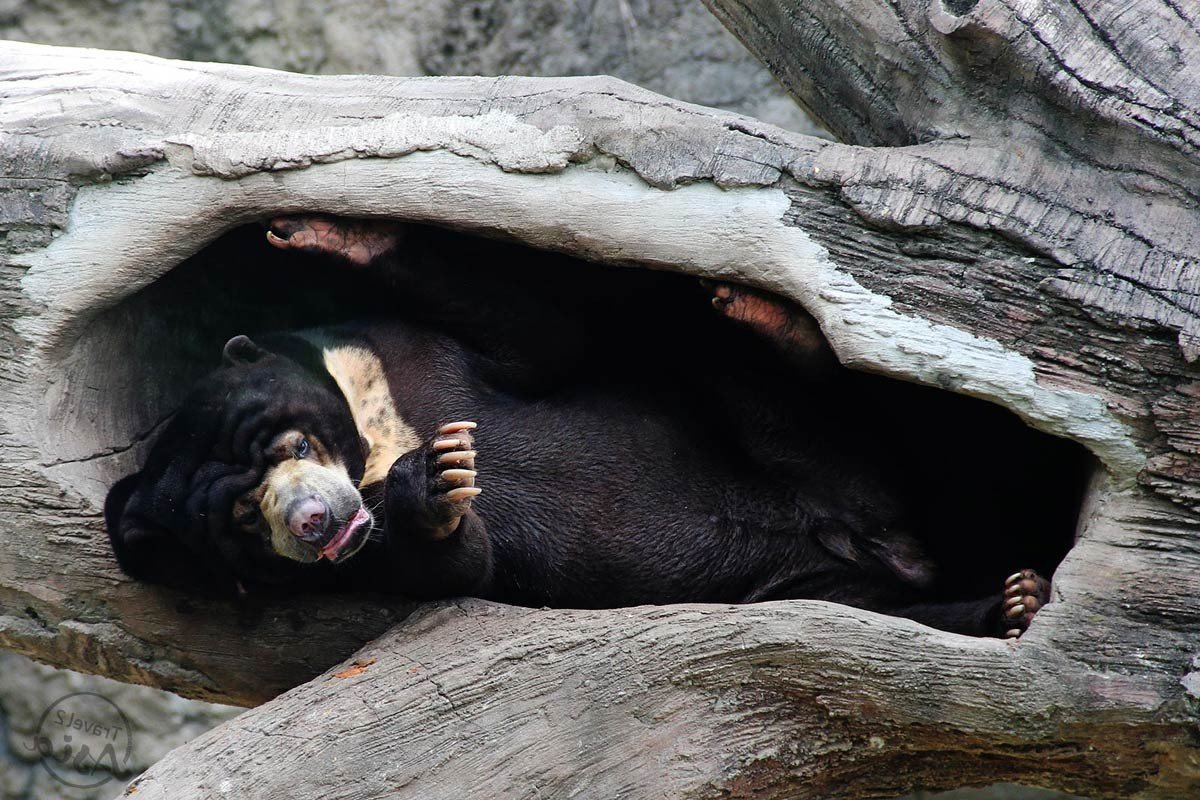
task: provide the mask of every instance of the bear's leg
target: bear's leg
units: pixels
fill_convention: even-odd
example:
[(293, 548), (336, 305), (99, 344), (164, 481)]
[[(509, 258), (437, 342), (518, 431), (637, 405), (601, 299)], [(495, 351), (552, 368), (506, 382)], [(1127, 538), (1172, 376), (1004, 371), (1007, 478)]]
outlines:
[(962, 634), (1018, 638), (1027, 630), (1035, 614), (1049, 601), (1049, 583), (1033, 570), (1025, 569), (1011, 576), (1006, 580), (1003, 592), (991, 597), (978, 600), (947, 603), (918, 604), (897, 610), (896, 614), (940, 629)]
[(427, 444), (401, 456), (392, 466), (386, 481), (384, 503), (387, 548), (396, 569), (397, 592), (422, 597), (443, 597), (483, 592), (490, 570), (490, 547), (484, 525), (472, 508), (472, 499), (482, 492), (474, 483), (473, 421), (444, 424)]
[(355, 219), (313, 214), (274, 217), (268, 224), (267, 239), (273, 247), (309, 255), (330, 257), (339, 263), (363, 268), (390, 286), (397, 316), (438, 330), (466, 345), (484, 358), (480, 365), (487, 379), (509, 389), (538, 392), (561, 375), (577, 372), (580, 352), (595, 338), (592, 327), (595, 316), (586, 310), (589, 285), (575, 294), (558, 285), (562, 278), (579, 272), (559, 269), (563, 257), (417, 225), (388, 220)]

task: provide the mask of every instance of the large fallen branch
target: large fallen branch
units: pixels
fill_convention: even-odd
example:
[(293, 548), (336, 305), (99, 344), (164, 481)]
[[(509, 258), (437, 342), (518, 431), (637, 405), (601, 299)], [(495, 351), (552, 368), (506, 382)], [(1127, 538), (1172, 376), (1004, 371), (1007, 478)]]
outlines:
[[(1167, 722), (1147, 706), (1132, 715), (1129, 707), (1151, 700), (1152, 691), (1122, 676), (1092, 677), (1103, 684), (1086, 690), (1071, 679), (1076, 670), (1044, 646), (1009, 647), (997, 640), (969, 643), (918, 626), (823, 603), (770, 603), (751, 607), (683, 606), (613, 612), (525, 610), (473, 602), (431, 608), (360, 652), (352, 662), (206, 734), (172, 754), (135, 784), (137, 798), (193, 796), (180, 787), (211, 790), (228, 780), (229, 796), (269, 798), (628, 796), (892, 797), (900, 787), (933, 787), (1011, 781), (1130, 796), (1145, 788), (1146, 776), (1175, 776), (1153, 788), (1167, 796), (1185, 797), (1183, 771), (1194, 754), (1185, 724)], [(1120, 695), (1127, 708), (1116, 717), (1098, 712)]]
[[(899, 149), (851, 147), (799, 137), (739, 116), (684, 105), (612, 80), (316, 78), (117, 54), (4, 44), (0, 46), (0, 222), (3, 226), (0, 428), (6, 555), (0, 562), (0, 644), (55, 663), (214, 699), (256, 704), (317, 675), (405, 617), (409, 606), (369, 597), (275, 600), (251, 613), (124, 580), (111, 558), (98, 513), (107, 484), (134, 467), (158, 424), (234, 320), (216, 303), (183, 303), (167, 272), (232, 226), (282, 211), (309, 209), (432, 221), (602, 260), (738, 278), (795, 297), (814, 312), (845, 363), (994, 400), (1043, 430), (1084, 443), (1104, 467), (1091, 492), (1079, 543), (1055, 575), (1055, 598), (1018, 645), (967, 639), (828, 604), (800, 602), (741, 608), (643, 608), (609, 612), (523, 611), (470, 603), (422, 612), (341, 667), (192, 744), (150, 772), (138, 792), (198, 797), (212, 790), (274, 797), (285, 779), (293, 795), (352, 796), (460, 794), (467, 785), (514, 792), (757, 794), (855, 797), (1004, 779), (1039, 783), (1097, 796), (1177, 796), (1196, 780), (1200, 554), (1193, 477), (1197, 474), (1195, 352), (1196, 147), (1188, 135), (1197, 106), (1183, 89), (1152, 123), (1115, 118), (1101, 98), (1046, 103), (1005, 125), (969, 119), (893, 143), (923, 142)], [(940, 63), (947, 92), (971, 93), (970, 62), (948, 54)], [(975, 27), (922, 25), (917, 39), (951, 51)], [(1090, 130), (1089, 147), (1047, 132)], [(1167, 42), (1191, 35), (1181, 26), (1157, 31)]]

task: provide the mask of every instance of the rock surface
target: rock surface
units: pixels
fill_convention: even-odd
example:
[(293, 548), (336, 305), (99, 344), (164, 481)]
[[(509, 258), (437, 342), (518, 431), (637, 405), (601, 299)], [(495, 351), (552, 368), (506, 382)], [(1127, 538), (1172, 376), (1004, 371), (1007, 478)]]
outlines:
[[(103, 800), (120, 794), (128, 779), (146, 769), (172, 749), (243, 711), (239, 708), (186, 700), (170, 693), (49, 667), (12, 653), (0, 652), (0, 797), (4, 800), (34, 800), (38, 798), (68, 798), (72, 800)], [(84, 696), (75, 706), (82, 722), (123, 725), (104, 718), (106, 711), (124, 715), (130, 724), (132, 747), (127, 758), (123, 750), (117, 758), (121, 772), (75, 770), (56, 758), (47, 765), (38, 751), (37, 737), (55, 725), (56, 711), (71, 714), (71, 696)], [(84, 737), (74, 736), (77, 745)]]

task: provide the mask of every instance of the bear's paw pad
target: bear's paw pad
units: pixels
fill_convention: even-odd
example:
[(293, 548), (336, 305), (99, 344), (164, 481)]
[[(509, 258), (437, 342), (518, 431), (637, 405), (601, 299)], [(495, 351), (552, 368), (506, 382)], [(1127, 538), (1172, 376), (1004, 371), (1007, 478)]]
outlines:
[(803, 353), (820, 351), (824, 346), (824, 338), (816, 322), (808, 313), (792, 302), (749, 287), (723, 282), (703, 280), (702, 284), (711, 292), (711, 304), (722, 316), (755, 332), (759, 335), (789, 350)]
[(401, 237), (401, 226), (397, 223), (385, 220), (361, 220), (345, 219), (324, 215), (292, 215), (275, 217), (267, 223), (266, 241), (277, 248), (336, 257), (360, 266), (365, 266), (395, 247)]

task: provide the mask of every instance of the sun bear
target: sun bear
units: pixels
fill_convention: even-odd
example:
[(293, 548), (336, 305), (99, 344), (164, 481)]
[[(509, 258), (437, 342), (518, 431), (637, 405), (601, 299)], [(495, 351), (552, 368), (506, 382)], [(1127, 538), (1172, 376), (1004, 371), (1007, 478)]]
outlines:
[[(969, 519), (939, 540), (912, 502), (914, 459), (889, 457), (922, 448), (920, 437), (899, 431), (884, 396), (830, 390), (848, 379), (810, 316), (791, 302), (731, 283), (680, 286), (679, 276), (637, 269), (563, 264), (562, 257), (492, 242), (482, 251), (467, 238), (412, 225), (308, 215), (272, 219), (266, 235), (272, 246), (331, 261), (331, 269), (369, 271), (396, 297), (396, 317), (227, 342), (220, 367), (199, 381), (153, 447), (142, 470), (115, 484), (104, 505), (107, 525), (119, 564), (134, 577), (182, 586), (240, 589), (340, 587), (432, 598), (471, 595), (521, 605), (593, 608), (683, 602), (749, 602), (796, 598), (828, 600), (909, 618), (953, 632), (1019, 637), (1048, 597), (1048, 583), (1012, 549), (969, 546), (987, 557), (987, 585), (951, 588), (940, 553), (947, 541), (971, 535)], [(970, 481), (942, 470), (948, 517)]]

